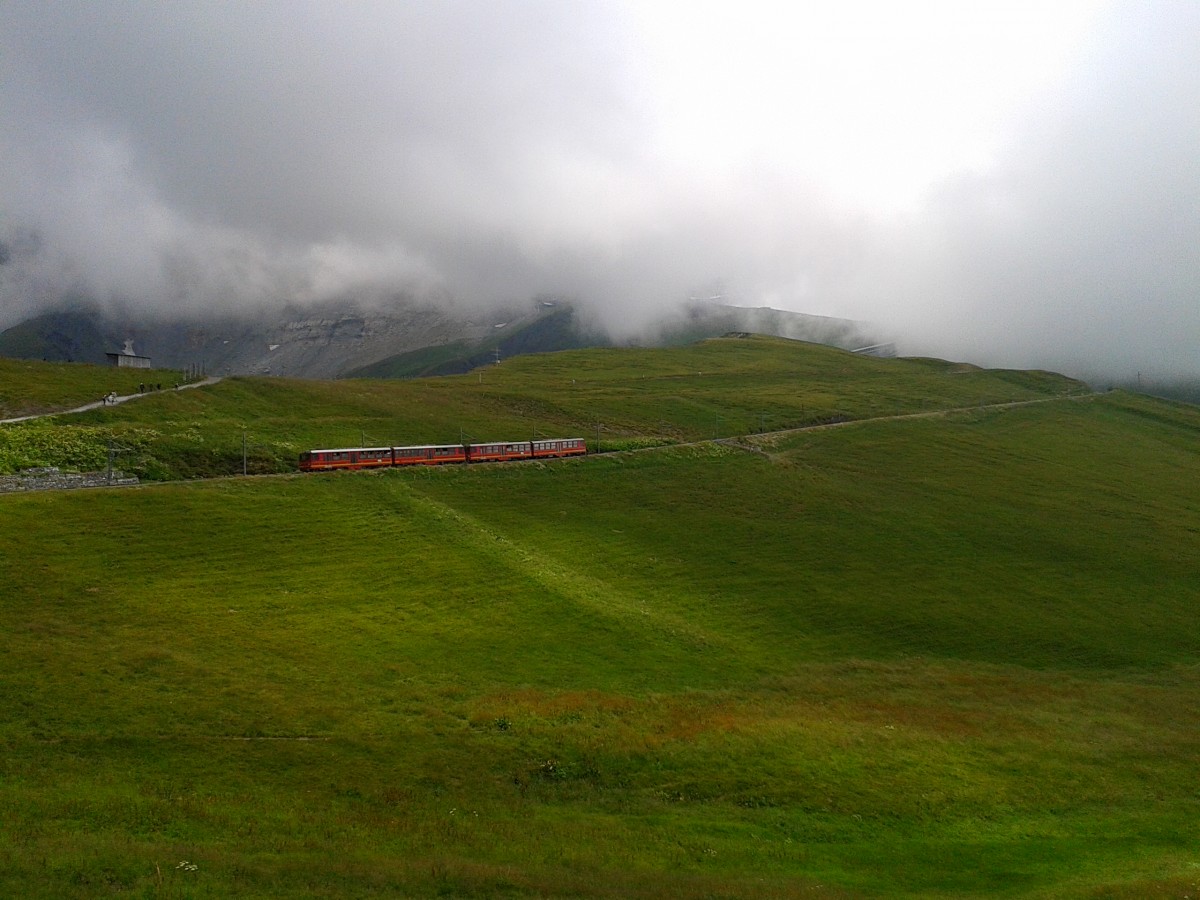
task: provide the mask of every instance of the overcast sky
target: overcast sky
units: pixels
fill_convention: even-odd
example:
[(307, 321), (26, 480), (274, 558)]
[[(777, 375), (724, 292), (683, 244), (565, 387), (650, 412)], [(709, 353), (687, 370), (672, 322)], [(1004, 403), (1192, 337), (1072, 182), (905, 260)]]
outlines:
[(439, 2), (69, 2), (0, 0), (0, 327), (71, 295), (149, 308), (218, 310), (350, 296), (384, 301), (401, 293), (446, 303), (505, 304), (552, 292), (588, 304), (621, 334), (690, 295), (868, 320), (898, 339), (902, 352), (1078, 372), (1200, 374), (1200, 3), (1075, 0), (979, 2), (693, 2), (518, 0)]

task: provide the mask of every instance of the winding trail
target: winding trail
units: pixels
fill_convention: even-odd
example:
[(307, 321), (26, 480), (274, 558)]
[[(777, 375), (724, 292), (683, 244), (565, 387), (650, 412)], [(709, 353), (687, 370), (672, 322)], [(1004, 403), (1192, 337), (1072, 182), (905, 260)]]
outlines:
[[(133, 400), (157, 394), (165, 393), (165, 391), (149, 391), (127, 395), (119, 395), (110, 401), (102, 400), (89, 403), (72, 409), (52, 411), (5, 419), (0, 419), (0, 424), (10, 424), (34, 420), (53, 416), (74, 414), (121, 404)], [(176, 391), (196, 388), (215, 384), (223, 380), (223, 376), (210, 376), (200, 381), (179, 385), (171, 389)]]
[(1055, 402), (1086, 400), (1099, 395), (1096, 391), (1076, 394), (1065, 394), (1033, 399), (954, 407), (910, 413), (903, 413), (802, 425), (774, 431), (748, 434), (723, 438), (714, 438), (613, 452), (618, 453), (641, 453), (674, 448), (715, 443), (766, 456), (771, 455), (755, 444), (755, 440), (803, 432), (871, 424), (882, 422), (943, 417), (955, 414), (1022, 407)]
[[(1087, 393), (1069, 394), (1025, 400), (973, 405), (962, 407), (955, 407), (910, 413), (904, 413), (864, 418), (847, 419), (839, 421), (805, 425), (774, 432), (766, 432), (765, 435), (828, 429), (886, 421), (944, 417), (951, 414), (1021, 407), (1053, 402), (1087, 399), (1097, 395), (1093, 392)], [(726, 442), (734, 439), (715, 439), (719, 442)], [(749, 435), (753, 437), (764, 435)]]

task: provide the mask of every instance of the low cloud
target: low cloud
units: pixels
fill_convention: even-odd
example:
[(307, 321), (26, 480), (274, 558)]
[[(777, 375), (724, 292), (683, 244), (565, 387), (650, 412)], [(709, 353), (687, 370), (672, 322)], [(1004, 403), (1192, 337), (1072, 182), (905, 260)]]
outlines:
[[(821, 20), (740, 29), (766, 45), (729, 66), (700, 45), (673, 80), (662, 75), (662, 49), (640, 27), (635, 8), (614, 4), (362, 3), (155, 4), (109, 3), (9, 4), (0, 43), (0, 197), (0, 326), (73, 298), (189, 316), (331, 299), (508, 305), (542, 293), (573, 297), (616, 333), (631, 334), (686, 297), (719, 293), (728, 301), (870, 320), (899, 339), (900, 349), (1001, 365), (1046, 367), (1086, 374), (1200, 374), (1200, 195), (1200, 6), (1164, 2), (1099, 7), (1086, 38), (1055, 78), (1029, 87), (986, 157), (947, 165), (912, 202), (874, 205), (844, 188), (886, 170), (888, 146), (916, 166), (923, 145), (935, 156), (937, 133), (901, 134), (896, 123), (848, 106), (876, 88), (848, 65), (830, 74), (848, 83), (785, 81), (818, 74), (789, 67), (788, 48)], [(860, 162), (837, 182), (838, 143), (806, 156), (842, 116), (856, 123), (844, 155)], [(697, 6), (696, 17), (762, 23), (765, 9)], [(911, 89), (935, 92), (957, 74), (934, 71)], [(947, 95), (946, 120), (967, 115), (970, 102)], [(730, 81), (739, 68), (763, 75), (762, 83)], [(931, 130), (938, 117), (927, 112), (912, 127)], [(965, 26), (942, 20), (946, 41)], [(913, 15), (945, 15), (933, 4)]]

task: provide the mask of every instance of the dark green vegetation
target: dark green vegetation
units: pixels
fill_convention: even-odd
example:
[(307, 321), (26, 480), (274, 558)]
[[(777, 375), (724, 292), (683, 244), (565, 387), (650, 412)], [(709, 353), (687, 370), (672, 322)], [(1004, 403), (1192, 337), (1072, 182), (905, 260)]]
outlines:
[(610, 342), (603, 335), (590, 333), (580, 328), (573, 309), (568, 307), (550, 312), (513, 331), (506, 329), (499, 331), (491, 339), (480, 342), (459, 341), (427, 347), (393, 356), (346, 373), (347, 377), (398, 378), (423, 377), (465, 373), (495, 361), (496, 357), (506, 360), (514, 356), (542, 352), (605, 346)]
[(105, 334), (91, 316), (85, 312), (76, 314), (68, 313), (48, 314), (32, 318), (0, 332), (0, 356), (21, 359), (38, 360), (43, 359), (100, 365), (106, 362), (105, 354), (108, 350), (120, 348), (122, 343)]
[[(0, 811), (0, 894), (16, 896), (226, 896), (1169, 897), (1196, 896), (1200, 810), (1194, 767), (1200, 748), (1200, 574), (1193, 562), (1200, 529), (1200, 410), (1118, 393), (1007, 409), (887, 421), (552, 463), (208, 482), (124, 490), (0, 496)], [(807, 373), (845, 414), (939, 396), (921, 391), (905, 400), (902, 383), (1054, 389), (1052, 376), (970, 372), (952, 376), (945, 364), (883, 363), (829, 355), (824, 361), (866, 367), (837, 394), (837, 374)], [(782, 377), (742, 380), (721, 359), (755, 342), (698, 347), (713, 369), (685, 379), (699, 432), (711, 410), (775, 397), (779, 418), (789, 409)], [(639, 385), (632, 357), (591, 357), (589, 399), (626, 423), (645, 422), (656, 393)], [(495, 403), (497, 425), (511, 420), (524, 377), (530, 406), (544, 412), (529, 366), (486, 394), (468, 380), (435, 381), (444, 413)], [(369, 384), (284, 385), (303, 417), (323, 389), (355, 411)], [(236, 381), (186, 398), (222, 411), (227, 390), (251, 404), (266, 383)], [(669, 353), (643, 356), (647, 368), (676, 366)], [(564, 361), (571, 354), (539, 360), (548, 379)]]
[[(832, 420), (1055, 396), (1085, 389), (1077, 382), (1052, 374), (987, 370), (930, 360), (886, 360), (855, 356), (832, 348), (780, 339), (721, 339), (670, 350), (592, 350), (516, 358), (468, 375), (396, 383), (367, 380), (325, 382), (240, 377), (194, 391), (169, 392), (80, 416), (0, 429), (0, 474), (25, 466), (85, 467), (98, 455), (103, 459), (111, 439), (124, 449), (120, 467), (143, 478), (160, 480), (241, 473), (243, 434), (247, 444), (247, 470), (253, 474), (293, 471), (300, 451), (324, 447), (526, 439), (537, 436), (583, 437), (605, 449), (729, 436)], [(20, 391), (20, 378), (0, 390), (9, 395)]]

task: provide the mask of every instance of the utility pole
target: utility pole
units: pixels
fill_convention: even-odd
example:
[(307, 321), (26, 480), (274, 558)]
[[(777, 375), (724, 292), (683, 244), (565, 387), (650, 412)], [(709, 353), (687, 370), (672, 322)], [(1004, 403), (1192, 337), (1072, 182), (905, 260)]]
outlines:
[(120, 452), (128, 451), (131, 448), (121, 448), (116, 446), (114, 440), (109, 439), (108, 443), (107, 464), (107, 470), (106, 481), (111, 484), (113, 480), (114, 469), (113, 466), (115, 455)]

